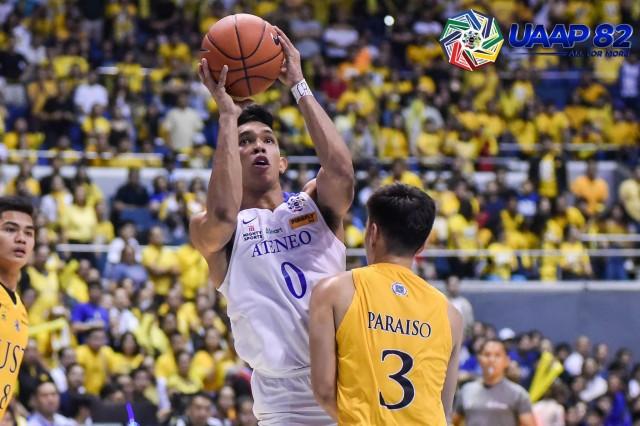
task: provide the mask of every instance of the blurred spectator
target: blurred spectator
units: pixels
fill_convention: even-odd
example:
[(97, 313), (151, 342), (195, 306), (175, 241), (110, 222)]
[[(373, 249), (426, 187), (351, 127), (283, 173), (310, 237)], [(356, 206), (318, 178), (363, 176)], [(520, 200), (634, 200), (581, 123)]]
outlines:
[(104, 277), (118, 283), (127, 278), (132, 280), (133, 284), (136, 289), (141, 288), (147, 281), (149, 277), (146, 268), (136, 260), (136, 256), (135, 249), (131, 246), (127, 245), (122, 249), (122, 254), (118, 263), (114, 263), (108, 270)]
[(203, 123), (197, 111), (188, 106), (188, 97), (186, 93), (182, 93), (178, 95), (177, 106), (169, 110), (164, 122), (164, 126), (167, 132), (167, 145), (172, 149), (183, 152), (187, 152), (193, 147), (193, 143), (196, 133), (201, 131), (203, 127)]
[(303, 4), (299, 10), (298, 16), (293, 18), (290, 23), (291, 34), (297, 49), (298, 49), (303, 60), (308, 59), (320, 53), (320, 39), (323, 29), (321, 24), (317, 20), (313, 18), (313, 10), (311, 5), (307, 4)]
[(39, 351), (35, 340), (30, 339), (24, 352), (23, 361), (18, 376), (19, 389), (18, 400), (23, 406), (28, 407), (30, 403), (31, 398), (36, 392), (40, 383), (45, 382), (51, 382), (52, 380), (49, 373), (43, 358)]
[(237, 418), (236, 425), (239, 426), (257, 426), (258, 424), (257, 420), (253, 412), (253, 401), (250, 397), (245, 396), (237, 398), (236, 405)]
[(34, 397), (34, 413), (28, 419), (27, 426), (43, 426), (47, 425), (64, 426), (74, 426), (78, 425), (75, 421), (57, 413), (60, 406), (60, 395), (53, 382), (46, 381), (39, 384), (35, 390)]
[(593, 160), (589, 160), (587, 164), (586, 174), (578, 177), (571, 185), (571, 192), (577, 197), (586, 200), (588, 204), (589, 213), (599, 213), (603, 211), (607, 204), (609, 199), (609, 186), (605, 180), (597, 176), (597, 163)]
[(41, 203), (40, 207), (42, 213), (50, 224), (54, 226), (58, 226), (63, 217), (63, 212), (65, 212), (67, 207), (73, 202), (73, 196), (65, 185), (63, 177), (58, 174), (51, 176), (49, 192), (41, 198)]
[(87, 338), (85, 344), (78, 346), (77, 351), (77, 355), (78, 363), (85, 369), (85, 385), (87, 393), (94, 395), (101, 395), (101, 391), (106, 383), (110, 373), (112, 372), (112, 351), (111, 347), (107, 346), (107, 339), (104, 327), (94, 328), (87, 331)]
[(216, 419), (212, 416), (214, 406), (212, 399), (205, 393), (199, 392), (190, 397), (184, 416), (178, 416), (171, 421), (171, 426), (225, 426), (220, 420)]
[(127, 245), (134, 251), (134, 258), (136, 262), (140, 262), (142, 258), (140, 245), (136, 237), (136, 228), (134, 223), (130, 221), (122, 221), (118, 230), (118, 235), (109, 245), (107, 255), (107, 262), (113, 266), (121, 262), (123, 251)]
[(234, 402), (236, 397), (235, 392), (231, 386), (224, 386), (218, 393), (216, 403), (217, 419), (222, 422), (223, 425), (230, 425), (236, 419), (236, 414), (234, 406)]
[(129, 170), (127, 182), (118, 189), (113, 201), (113, 217), (112, 221), (118, 226), (120, 223), (120, 215), (124, 209), (138, 208), (147, 206), (149, 201), (149, 195), (147, 189), (140, 183), (140, 170), (137, 168), (130, 168)]
[[(133, 313), (131, 309), (131, 303), (126, 289), (121, 287), (114, 290), (114, 305), (109, 312), (110, 322), (110, 328), (111, 334), (115, 339), (119, 339), (126, 333), (131, 333), (137, 330), (139, 325), (139, 320)], [(128, 258), (132, 259), (132, 253)]]
[(69, 367), (77, 362), (76, 354), (74, 349), (69, 347), (64, 347), (58, 351), (58, 366), (50, 370), (50, 374), (59, 392), (63, 393), (68, 389), (67, 376)]
[(575, 226), (567, 226), (564, 235), (564, 240), (560, 245), (561, 257), (559, 265), (562, 270), (562, 275), (563, 279), (568, 280), (584, 279), (590, 277), (593, 273), (590, 260), (583, 243), (580, 240), (580, 232)]
[(202, 388), (202, 384), (198, 378), (190, 374), (190, 367), (192, 360), (192, 355), (186, 351), (181, 351), (176, 354), (175, 359), (176, 357), (177, 370), (175, 374), (170, 375), (167, 379), (167, 390), (170, 397), (175, 393), (182, 394), (193, 394), (199, 392)]
[(534, 416), (538, 424), (542, 426), (565, 426), (565, 407), (558, 401), (565, 397), (562, 395), (568, 391), (565, 385), (558, 381), (556, 381), (551, 386), (549, 390), (542, 399), (533, 405), (533, 410)]
[(620, 186), (618, 191), (620, 200), (626, 212), (633, 220), (635, 222), (636, 232), (640, 233), (640, 164), (634, 168), (633, 176), (623, 181)]
[(75, 412), (78, 410), (76, 406), (81, 396), (85, 395), (86, 391), (84, 387), (85, 379), (84, 369), (80, 364), (72, 363), (67, 367), (66, 383), (68, 383), (68, 387), (60, 393), (60, 413), (68, 417), (75, 417)]
[(52, 182), (55, 176), (60, 176), (63, 178), (63, 183), (65, 187), (69, 188), (71, 183), (70, 181), (62, 176), (61, 172), (64, 162), (62, 155), (59, 154), (51, 159), (51, 172), (40, 179), (39, 182), (41, 193), (43, 196), (51, 193), (52, 189)]
[(505, 372), (509, 364), (509, 359), (504, 343), (497, 340), (489, 340), (484, 343), (480, 353), (480, 363), (482, 367), (482, 379), (464, 385), (461, 389), (454, 410), (454, 424), (459, 425), (464, 418), (465, 424), (489, 424), (535, 426), (535, 420), (532, 414), (532, 408), (528, 393), (520, 386), (505, 379)]
[(570, 354), (564, 363), (564, 367), (568, 373), (573, 376), (577, 376), (581, 374), (583, 368), (583, 364), (585, 357), (587, 357), (591, 350), (591, 342), (587, 336), (580, 336), (576, 339), (575, 346), (575, 351)]
[(414, 186), (420, 189), (424, 190), (424, 187), (422, 181), (419, 176), (414, 173), (407, 170), (406, 160), (402, 158), (395, 158), (392, 164), (391, 170), (391, 174), (382, 180), (382, 185), (389, 185), (395, 182), (400, 182), (405, 184)]
[(628, 108), (638, 111), (640, 108), (640, 62), (637, 53), (630, 53), (629, 57), (625, 60), (620, 68), (620, 75), (619, 79), (620, 83), (620, 92), (622, 100)]
[(108, 106), (109, 102), (107, 89), (99, 83), (99, 77), (97, 72), (93, 71), (88, 73), (86, 82), (79, 84), (74, 94), (74, 103), (84, 115), (88, 115), (96, 109), (93, 108), (97, 105), (104, 109)]
[(597, 361), (591, 357), (584, 358), (582, 369), (582, 376), (585, 381), (585, 389), (580, 392), (579, 396), (581, 400), (588, 403), (595, 400), (607, 392), (607, 381), (597, 373), (599, 367)]
[(56, 91), (55, 95), (49, 96), (44, 103), (42, 110), (39, 115), (39, 118), (42, 122), (42, 127), (45, 134), (46, 145), (50, 148), (55, 147), (60, 137), (66, 136), (71, 134), (71, 130), (77, 118), (74, 112), (75, 108), (72, 97), (73, 87), (69, 81), (64, 79), (56, 80)]
[(80, 303), (74, 306), (71, 313), (71, 319), (73, 331), (78, 337), (80, 342), (84, 341), (85, 333), (93, 329), (98, 328), (107, 329), (109, 322), (109, 315), (107, 310), (101, 306), (101, 301), (103, 293), (103, 289), (100, 282), (91, 281), (88, 286), (89, 294), (89, 301), (86, 303)]
[(164, 234), (162, 228), (158, 226), (151, 227), (149, 238), (149, 244), (142, 252), (142, 264), (147, 268), (157, 296), (162, 297), (166, 296), (173, 284), (174, 280), (178, 273), (178, 263), (175, 252), (171, 250), (164, 245)]
[(474, 319), (473, 308), (470, 302), (464, 297), (460, 295), (460, 280), (458, 276), (454, 275), (450, 275), (446, 281), (446, 289), (448, 298), (452, 305), (458, 309), (462, 315), (463, 319), (463, 324), (464, 336), (467, 337), (471, 336), (472, 327), (474, 323)]

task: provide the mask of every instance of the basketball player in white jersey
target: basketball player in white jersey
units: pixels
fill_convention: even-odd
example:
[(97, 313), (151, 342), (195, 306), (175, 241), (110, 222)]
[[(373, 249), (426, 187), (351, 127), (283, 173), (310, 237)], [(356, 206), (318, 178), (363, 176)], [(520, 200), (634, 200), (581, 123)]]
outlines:
[(200, 77), (216, 101), (219, 109), (219, 134), (208, 190), (206, 211), (192, 218), (190, 229), (191, 240), (208, 262), (212, 282), (225, 295), (237, 352), (253, 368), (252, 387), (255, 414), (261, 425), (330, 425), (334, 423), (316, 403), (311, 389), (308, 338), (308, 310), (312, 288), (321, 278), (346, 270), (342, 221), (352, 202), (354, 190), (354, 174), (350, 153), (331, 120), (311, 93), (303, 78), (299, 53), (284, 33), (277, 29), (286, 57), (280, 80), (292, 90), (314, 144), (321, 167), (316, 177), (299, 194), (283, 194), (279, 178), (287, 166), (286, 158), (281, 157), (277, 138), (272, 128), (273, 117), (262, 107), (254, 105), (241, 109), (225, 91), (224, 85), (228, 67), (224, 67), (218, 83), (213, 80), (205, 59), (200, 65)]

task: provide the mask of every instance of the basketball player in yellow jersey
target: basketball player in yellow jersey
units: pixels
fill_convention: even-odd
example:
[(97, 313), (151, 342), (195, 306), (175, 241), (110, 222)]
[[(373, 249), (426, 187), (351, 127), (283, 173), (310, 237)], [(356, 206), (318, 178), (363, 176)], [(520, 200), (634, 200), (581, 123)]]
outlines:
[(463, 323), (460, 313), (449, 303), (444, 295), (412, 272), (411, 267), (415, 255), (423, 249), (435, 217), (435, 205), (432, 199), (417, 188), (398, 183), (376, 190), (367, 202), (368, 216), (365, 244), (369, 266), (352, 270), (321, 281), (313, 291), (311, 302), (310, 326), (311, 371), (314, 394), (321, 405), (341, 426), (360, 425), (401, 426), (415, 425), (446, 426), (451, 412), (456, 385)]
[(32, 254), (35, 242), (35, 230), (33, 218), (33, 207), (27, 199), (19, 197), (0, 197), (0, 373), (0, 419), (3, 417), (12, 398), (16, 381), (28, 339), (28, 316), (25, 308), (16, 292), (16, 288), (20, 277), (20, 272)]

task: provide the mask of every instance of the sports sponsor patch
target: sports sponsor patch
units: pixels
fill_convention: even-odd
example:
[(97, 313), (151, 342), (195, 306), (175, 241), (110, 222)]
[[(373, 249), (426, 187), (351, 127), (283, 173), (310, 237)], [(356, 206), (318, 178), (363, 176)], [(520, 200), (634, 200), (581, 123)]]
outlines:
[(243, 241), (263, 240), (263, 236), (259, 218), (258, 219), (257, 215), (252, 218), (248, 220), (241, 219), (242, 225), (242, 237)]
[(299, 227), (313, 223), (317, 222), (317, 214), (316, 212), (312, 212), (307, 214), (295, 217), (291, 219), (290, 220), (290, 224), (292, 229), (296, 229)]

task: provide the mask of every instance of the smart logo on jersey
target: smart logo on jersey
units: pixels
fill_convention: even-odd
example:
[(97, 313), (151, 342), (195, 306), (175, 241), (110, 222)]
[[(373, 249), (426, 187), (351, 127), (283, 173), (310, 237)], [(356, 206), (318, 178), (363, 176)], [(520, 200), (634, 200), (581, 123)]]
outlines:
[(403, 284), (398, 282), (394, 282), (391, 286), (393, 293), (399, 296), (407, 296), (408, 294), (408, 290)]
[(468, 10), (448, 19), (439, 40), (449, 63), (455, 66), (466, 70), (473, 71), (488, 64), (496, 61), (504, 40), (498, 22), (492, 17), (472, 10)]

